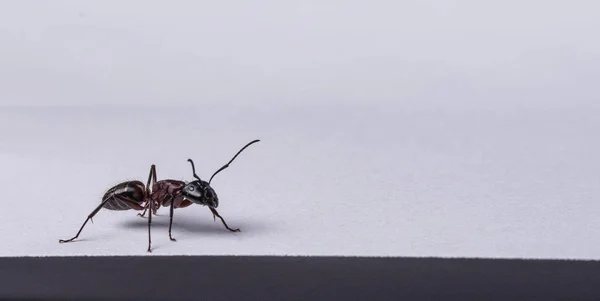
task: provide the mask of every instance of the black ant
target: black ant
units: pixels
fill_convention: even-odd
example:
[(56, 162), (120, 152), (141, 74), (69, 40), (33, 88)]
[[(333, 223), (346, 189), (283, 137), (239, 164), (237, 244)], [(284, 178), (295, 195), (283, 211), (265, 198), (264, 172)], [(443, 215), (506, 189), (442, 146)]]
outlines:
[[(144, 210), (142, 214), (137, 214), (143, 217), (147, 210), (150, 209), (148, 217), (148, 252), (151, 252), (151, 235), (150, 231), (152, 219), (152, 214), (156, 215), (156, 212), (161, 205), (170, 207), (169, 237), (171, 241), (177, 241), (172, 237), (171, 232), (173, 217), (173, 212), (175, 208), (184, 208), (194, 204), (206, 206), (211, 210), (214, 218), (219, 217), (227, 230), (234, 232), (240, 232), (240, 229), (231, 229), (226, 223), (216, 210), (218, 206), (219, 202), (217, 195), (210, 184), (214, 176), (229, 166), (238, 155), (246, 148), (252, 144), (261, 140), (254, 140), (243, 147), (231, 160), (212, 175), (208, 182), (201, 180), (196, 174), (194, 164), (192, 160), (188, 159), (192, 167), (193, 175), (196, 180), (188, 183), (182, 181), (169, 179), (158, 181), (156, 179), (156, 168), (154, 164), (151, 167), (147, 183), (145, 186), (142, 182), (137, 180), (124, 182), (116, 185), (108, 190), (104, 195), (100, 204), (95, 210), (90, 213), (78, 232), (73, 238), (66, 240), (59, 240), (60, 243), (71, 242), (78, 237), (86, 224), (90, 220), (103, 208), (110, 210)], [(150, 186), (152, 180), (152, 191), (150, 191)]]

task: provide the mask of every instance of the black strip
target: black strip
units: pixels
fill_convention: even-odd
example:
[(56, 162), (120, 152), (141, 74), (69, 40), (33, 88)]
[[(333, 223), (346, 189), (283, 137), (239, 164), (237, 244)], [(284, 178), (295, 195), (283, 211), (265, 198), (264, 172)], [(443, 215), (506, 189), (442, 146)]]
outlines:
[(600, 262), (587, 261), (456, 259), (298, 257), (217, 257), (185, 256), (179, 257), (141, 256), (137, 257), (62, 257), (0, 258), (0, 299), (5, 300), (251, 300), (491, 300), (600, 300)]

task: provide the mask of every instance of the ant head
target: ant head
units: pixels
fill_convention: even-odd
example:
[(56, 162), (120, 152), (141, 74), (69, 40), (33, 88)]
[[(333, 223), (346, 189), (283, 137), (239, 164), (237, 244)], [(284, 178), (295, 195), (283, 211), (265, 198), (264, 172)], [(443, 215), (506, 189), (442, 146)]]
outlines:
[(193, 161), (190, 159), (187, 160), (191, 163), (194, 178), (197, 180), (187, 183), (182, 191), (183, 196), (190, 201), (197, 204), (208, 206), (212, 208), (218, 208), (218, 198), (210, 183), (215, 175), (229, 166), (229, 165), (245, 148), (254, 143), (261, 140), (254, 140), (242, 148), (229, 162), (214, 173), (211, 177), (208, 182), (201, 180), (197, 175), (195, 171), (195, 167)]
[(182, 191), (183, 196), (190, 201), (196, 204), (207, 206), (214, 208), (218, 208), (218, 197), (213, 188), (209, 184), (208, 182), (200, 180), (196, 180), (186, 184)]
[(208, 206), (212, 208), (218, 208), (218, 198), (215, 192), (208, 182), (201, 180), (197, 175), (195, 171), (195, 167), (193, 161), (190, 159), (188, 159), (192, 166), (193, 175), (197, 180), (191, 182), (186, 184), (182, 191), (183, 196), (187, 199), (196, 204)]

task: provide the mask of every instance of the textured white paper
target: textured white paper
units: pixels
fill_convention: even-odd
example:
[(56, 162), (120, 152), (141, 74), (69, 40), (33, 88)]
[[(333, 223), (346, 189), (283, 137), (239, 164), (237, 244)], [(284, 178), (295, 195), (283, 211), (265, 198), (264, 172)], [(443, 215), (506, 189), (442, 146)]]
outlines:
[(600, 145), (596, 136), (600, 123), (597, 112), (572, 110), (435, 111), (371, 106), (338, 108), (325, 106), (279, 108), (268, 111), (230, 107), (180, 110), (60, 109), (3, 109), (1, 115), (0, 171), (2, 208), (0, 256), (61, 255), (118, 255), (147, 254), (147, 222), (134, 211), (116, 212), (101, 210), (75, 243), (59, 244), (57, 240), (73, 237), (89, 213), (98, 205), (105, 190), (121, 181), (137, 179), (146, 181), (151, 163), (157, 166), (158, 179), (194, 180), (187, 158), (194, 159), (199, 177), (207, 179), (246, 143), (257, 138), (262, 141), (247, 148), (230, 166), (215, 177), (212, 184), (221, 199), (218, 210), (231, 227), (241, 227), (242, 233), (229, 233), (207, 208), (196, 205), (175, 211), (173, 234), (177, 242), (168, 241), (168, 207), (162, 207), (152, 223), (154, 255), (193, 254), (428, 256), (562, 258), (597, 258), (600, 253), (598, 213), (600, 209)]
[(159, 179), (193, 180), (188, 158), (194, 159), (200, 177), (207, 179), (249, 141), (261, 138), (212, 181), (220, 199), (219, 213), (241, 233), (229, 233), (206, 207), (194, 206), (175, 211), (173, 234), (177, 242), (168, 241), (168, 208), (161, 208), (152, 228), (154, 255), (196, 254), (432, 256), (559, 258), (600, 258), (600, 89), (600, 40), (595, 37), (600, 26), (598, 1), (503, 1), (493, 3), (469, 0), (447, 1), (301, 1), (294, 3), (268, 0), (223, 2), (73, 1), (64, 0), (43, 2), (5, 1), (0, 6), (0, 256), (147, 254), (147, 223), (134, 212), (100, 211), (75, 243), (58, 244), (58, 240), (72, 237), (108, 188), (124, 180), (147, 180), (150, 164), (156, 164)]

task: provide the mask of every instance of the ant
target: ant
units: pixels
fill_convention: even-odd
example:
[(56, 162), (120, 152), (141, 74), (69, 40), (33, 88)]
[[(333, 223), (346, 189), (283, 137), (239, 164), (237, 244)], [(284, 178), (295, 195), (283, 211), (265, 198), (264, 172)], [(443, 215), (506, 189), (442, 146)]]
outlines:
[[(183, 181), (169, 179), (158, 181), (156, 179), (156, 168), (154, 164), (151, 167), (150, 172), (146, 186), (140, 181), (136, 180), (123, 182), (112, 187), (105, 193), (100, 204), (95, 210), (90, 213), (78, 232), (73, 238), (66, 240), (60, 239), (58, 243), (64, 243), (73, 241), (78, 237), (88, 221), (90, 221), (103, 208), (110, 210), (120, 211), (125, 210), (144, 210), (143, 213), (138, 215), (143, 217), (146, 211), (150, 209), (148, 217), (148, 252), (151, 252), (151, 235), (150, 231), (152, 219), (152, 214), (156, 215), (156, 212), (161, 205), (170, 208), (169, 237), (171, 241), (177, 241), (172, 237), (171, 232), (173, 217), (173, 212), (175, 208), (184, 208), (194, 204), (208, 206), (213, 215), (213, 219), (220, 218), (225, 228), (232, 232), (240, 232), (240, 229), (231, 229), (226, 223), (216, 210), (218, 206), (219, 202), (217, 195), (210, 184), (215, 175), (227, 168), (242, 151), (252, 144), (261, 140), (254, 140), (246, 145), (226, 164), (215, 172), (211, 177), (208, 182), (201, 180), (196, 174), (194, 164), (192, 160), (188, 159), (191, 164), (193, 176), (197, 180), (187, 183)], [(150, 191), (150, 186), (152, 180), (152, 191)]]

